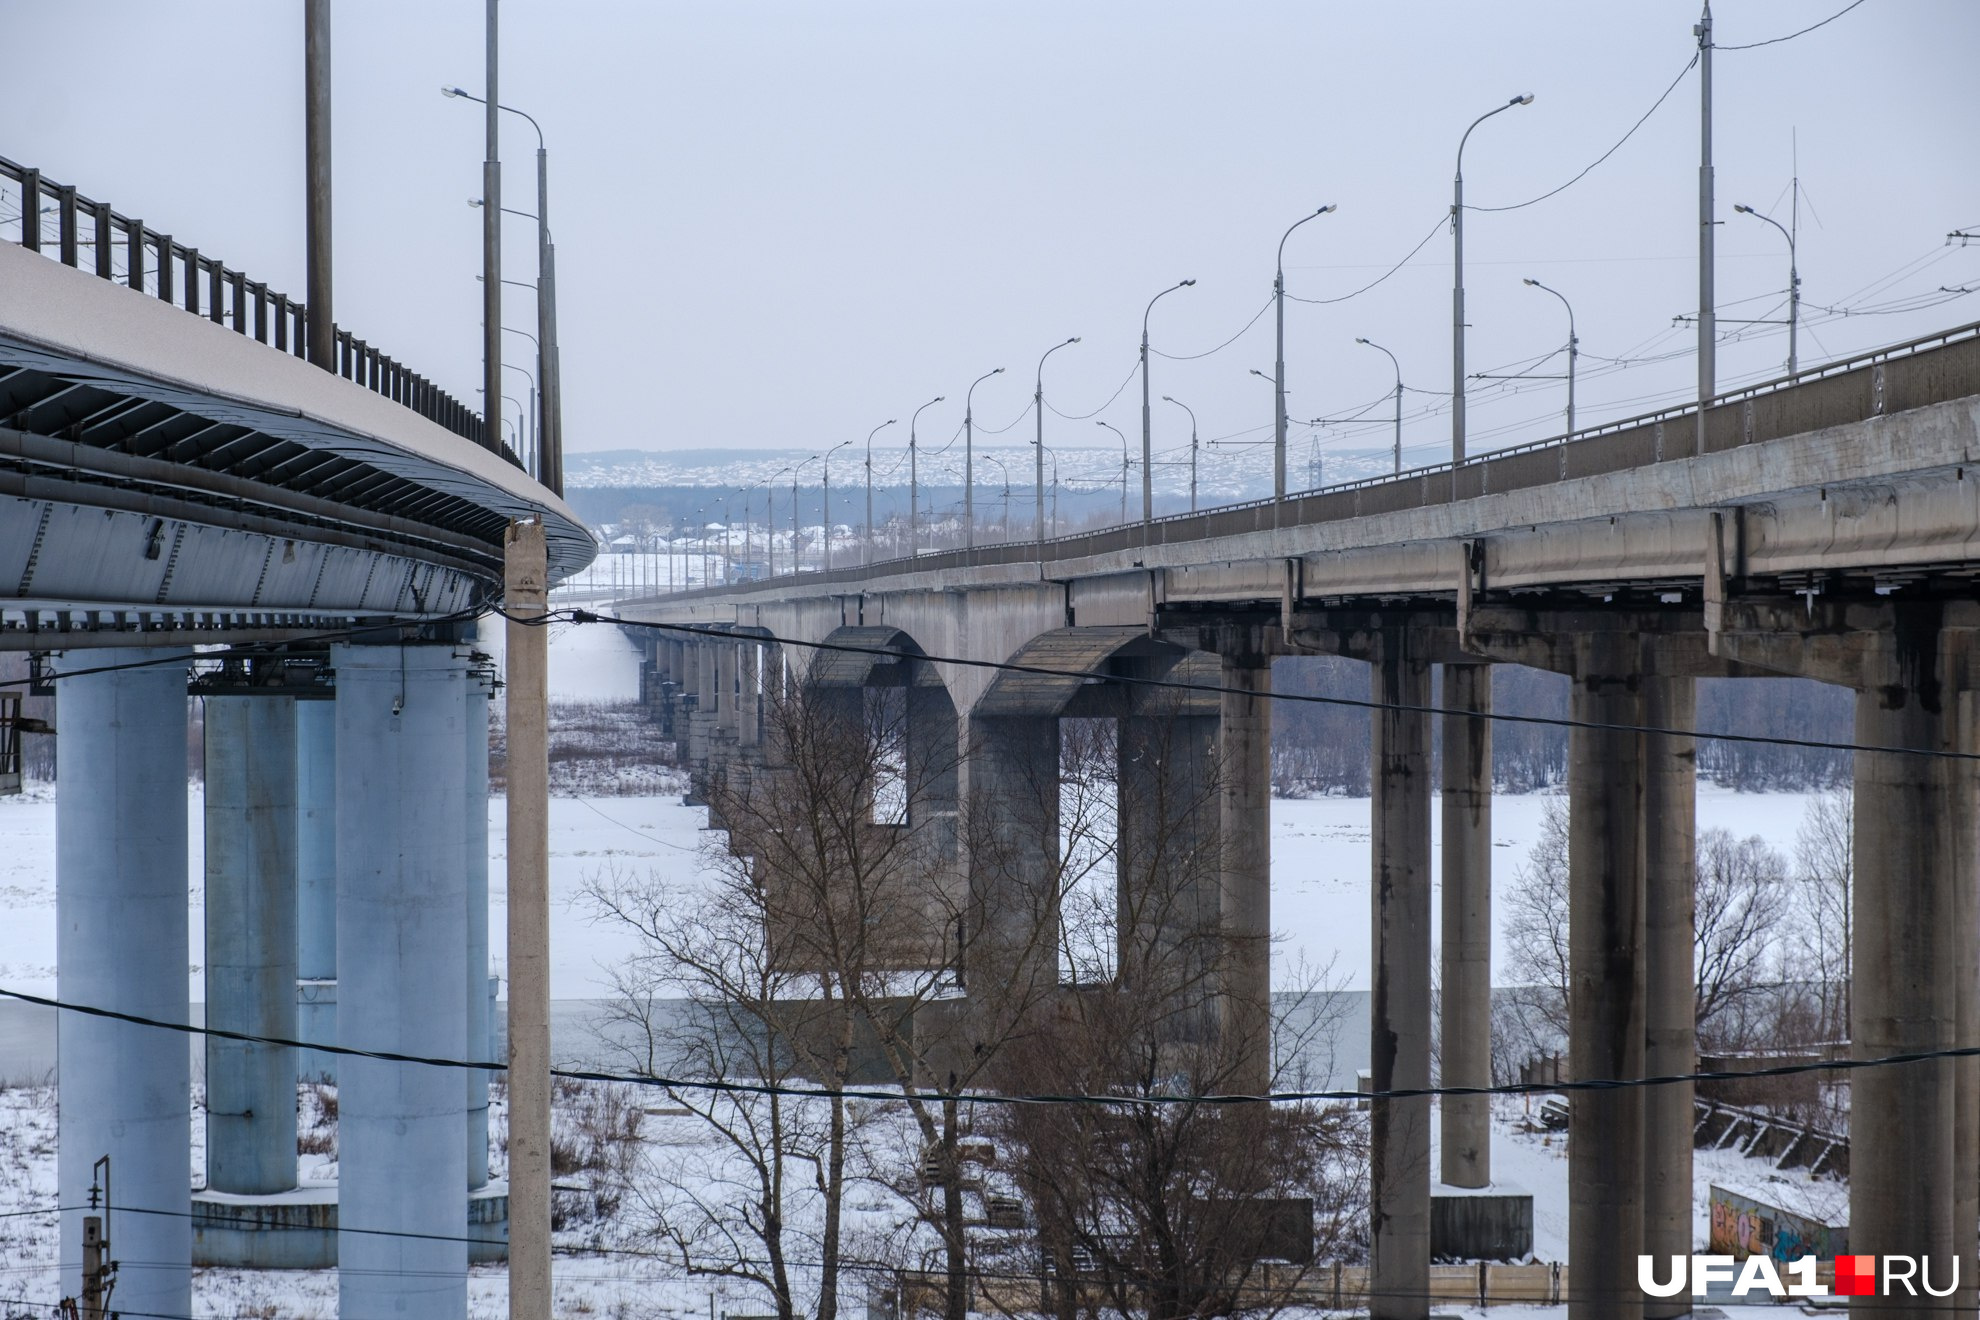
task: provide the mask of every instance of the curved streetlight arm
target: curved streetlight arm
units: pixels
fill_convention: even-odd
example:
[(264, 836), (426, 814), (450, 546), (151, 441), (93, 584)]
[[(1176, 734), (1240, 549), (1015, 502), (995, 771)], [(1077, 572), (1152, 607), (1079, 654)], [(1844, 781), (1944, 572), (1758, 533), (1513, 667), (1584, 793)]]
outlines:
[(1462, 157), (1465, 146), (1471, 133), (1486, 120), (1513, 107), (1531, 104), (1535, 98), (1531, 93), (1514, 97), (1477, 118), (1467, 129), (1461, 138), (1456, 161), (1456, 178), (1462, 179)]
[(1384, 353), (1391, 360), (1398, 382), (1400, 378), (1400, 369), (1399, 364), (1393, 352), (1365, 337), (1357, 337), (1354, 342), (1373, 348)]
[(1283, 252), (1287, 241), (1295, 230), (1309, 221), (1337, 210), (1337, 204), (1328, 204), (1296, 221), (1283, 234), (1277, 249), (1276, 267), (1282, 280), (1283, 266)]
[[(539, 150), (543, 150), (543, 134), (540, 126), (534, 118), (525, 112), (510, 106), (498, 103), (497, 109), (524, 118), (536, 132)], [(451, 98), (467, 99), (478, 104), (486, 105), (485, 99), (458, 87), (443, 86), (440, 90), (442, 95)]]
[(1562, 302), (1568, 316), (1570, 333), (1570, 344), (1578, 343), (1575, 327), (1574, 313), (1570, 302), (1563, 294), (1539, 281), (1531, 278), (1524, 278), (1523, 283), (1550, 293)]
[(973, 392), (976, 387), (993, 376), (1004, 372), (1004, 367), (998, 367), (977, 378), (969, 387), (966, 393), (966, 417), (973, 417)]
[(1144, 312), (1143, 331), (1143, 341), (1147, 341), (1149, 319), (1154, 305), (1162, 297), (1183, 288), (1193, 286), (1196, 282), (1195, 278), (1183, 279), (1177, 284), (1164, 289), (1151, 298)]
[(1192, 429), (1193, 433), (1197, 426), (1196, 414), (1190, 406), (1170, 396), (1161, 396), (1163, 400), (1182, 408), (1191, 418)]
[(1054, 353), (1065, 347), (1081, 342), (1081, 336), (1073, 336), (1049, 348), (1040, 358), (1035, 376), (1035, 389), (1042, 396), (1042, 370), (1046, 360)]

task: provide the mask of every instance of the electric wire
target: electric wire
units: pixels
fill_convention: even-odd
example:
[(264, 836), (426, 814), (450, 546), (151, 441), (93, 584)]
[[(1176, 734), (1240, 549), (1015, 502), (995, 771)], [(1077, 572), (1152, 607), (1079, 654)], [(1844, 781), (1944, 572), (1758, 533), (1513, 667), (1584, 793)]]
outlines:
[(1214, 347), (1198, 353), (1184, 354), (1172, 354), (1150, 346), (1149, 352), (1162, 358), (1174, 361), (1189, 361), (1202, 359), (1221, 351), (1234, 343), (1252, 328), (1272, 305), (1273, 300), (1269, 298), (1260, 308), (1236, 333)]
[[(811, 1099), (850, 1099), (889, 1103), (916, 1100), (947, 1100), (992, 1106), (1023, 1107), (1071, 1105), (1110, 1108), (1157, 1108), (1414, 1099), (1475, 1096), (1527, 1096), (1582, 1092), (1614, 1092), (1692, 1083), (1860, 1071), (1980, 1057), (1980, 1044), (1911, 1051), (1864, 1058), (1795, 1062), (1754, 1069), (1693, 1071), (1632, 1078), (1601, 1078), (1475, 1086), (1402, 1087), (1371, 1091), (1339, 1089), (1272, 1090), (1261, 1093), (1115, 1092), (1026, 1093), (898, 1087), (801, 1085), (551, 1067), (548, 1075), (567, 1080), (730, 1095)], [(67, 1012), (186, 1035), (311, 1050), (326, 1054), (463, 1071), (508, 1072), (508, 1063), (374, 1050), (180, 1023), (0, 987), (0, 996)]]
[(1139, 368), (1138, 359), (1130, 368), (1120, 384), (1104, 403), (1090, 412), (1075, 414), (1066, 413), (1060, 410), (1047, 398), (1046, 406), (1050, 411), (1067, 420), (1090, 420), (1111, 406), (1133, 379)]
[(1854, 0), (1839, 11), (1805, 28), (1777, 37), (1755, 42), (1732, 45), (1715, 45), (1713, 49), (1719, 51), (1736, 51), (1753, 49), (1789, 41), (1814, 31), (1836, 21), (1861, 5), (1865, 0)]
[(569, 614), (568, 623), (603, 623), (707, 637), (718, 641), (755, 640), (778, 645), (1039, 676), (1189, 692), (1195, 694), (1227, 695), (1386, 712), (1460, 716), (1548, 727), (1644, 734), (1753, 745), (1783, 746), (1822, 751), (1911, 756), (1958, 761), (1980, 761), (1980, 753), (1934, 748), (1884, 747), (1849, 742), (1734, 733), (1535, 715), (1476, 711), (1439, 705), (1377, 702), (1371, 699), (1247, 689), (1143, 676), (1091, 673), (1016, 662), (960, 657), (845, 642), (815, 641), (762, 632), (743, 636), (710, 625), (670, 623), (601, 615), (579, 608), (533, 617), (508, 616), (498, 607), (493, 611), (530, 626), (555, 621), (554, 614)]
[(1699, 62), (1699, 55), (1693, 54), (1690, 60), (1646, 111), (1611, 147), (1582, 170), (1560, 186), (1523, 202), (1502, 206), (1475, 206), (1467, 204), (1465, 209), (1480, 212), (1503, 212), (1522, 209), (1553, 197), (1583, 179), (1618, 151), (1664, 103), (1685, 77)]
[(1444, 227), (1448, 217), (1440, 217), (1426, 234), (1404, 257), (1368, 283), (1348, 293), (1328, 298), (1307, 298), (1287, 293), (1286, 297), (1293, 301), (1314, 305), (1331, 305), (1349, 300), (1369, 291), (1383, 283), (1409, 263)]

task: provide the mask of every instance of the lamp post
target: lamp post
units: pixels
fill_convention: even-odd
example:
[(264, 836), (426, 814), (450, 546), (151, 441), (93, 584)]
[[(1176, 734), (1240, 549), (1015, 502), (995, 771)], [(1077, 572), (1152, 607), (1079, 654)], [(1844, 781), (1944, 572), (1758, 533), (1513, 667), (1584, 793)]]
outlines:
[[(484, 196), (496, 205), (484, 227), (484, 241), (499, 245), (499, 164), (496, 160), (496, 110), (516, 115), (527, 121), (537, 135), (537, 213), (538, 259), (538, 377), (541, 382), (542, 419), (537, 478), (554, 492), (562, 495), (561, 377), (556, 318), (554, 246), (548, 224), (547, 191), (547, 153), (540, 124), (524, 111), (476, 96), (458, 87), (442, 87), (443, 96), (469, 100), (487, 108), (489, 161), (485, 169)], [(499, 290), (492, 289), (485, 295), (494, 321), (499, 324)], [(489, 273), (499, 273), (499, 253), (486, 262)], [(491, 60), (490, 95), (496, 95)]]
[(965, 480), (964, 501), (965, 549), (973, 549), (973, 391), (981, 382), (1005, 371), (1002, 366), (982, 375), (973, 382), (966, 393), (966, 409), (964, 422), (965, 436)]
[[(1152, 522), (1152, 436), (1149, 373), (1149, 320), (1154, 305), (1162, 297), (1181, 288), (1193, 286), (1196, 282), (1192, 277), (1163, 290), (1151, 298), (1144, 313), (1140, 350), (1140, 369), (1142, 388), (1143, 521), (1145, 525)], [(1122, 496), (1125, 503), (1125, 484)]]
[(792, 570), (794, 575), (801, 572), (801, 553), (799, 545), (799, 485), (802, 469), (813, 461), (817, 461), (820, 456), (814, 455), (799, 462), (792, 470), (792, 527), (793, 531)]
[(1042, 371), (1046, 359), (1061, 348), (1080, 342), (1080, 337), (1074, 336), (1046, 350), (1039, 360), (1035, 381), (1034, 405), (1035, 421), (1035, 471), (1037, 512), (1035, 529), (1042, 572), (1045, 519), (1043, 417)]
[(862, 563), (869, 566), (872, 562), (873, 535), (872, 439), (879, 431), (896, 423), (897, 419), (889, 419), (870, 431), (866, 441), (865, 464), (866, 497), (865, 502), (865, 532), (863, 540)]
[(1782, 234), (1788, 245), (1790, 260), (1789, 314), (1788, 320), (1789, 338), (1787, 369), (1789, 376), (1798, 374), (1797, 334), (1799, 298), (1799, 283), (1796, 234), (1768, 216), (1744, 204), (1735, 204), (1735, 212), (1753, 216), (1773, 226)]
[(831, 549), (833, 526), (831, 522), (829, 503), (829, 459), (831, 455), (852, 442), (848, 439), (828, 449), (822, 456), (822, 482), (821, 509), (823, 525), (823, 572), (831, 572)]
[[(793, 471), (793, 465), (787, 465), (764, 482), (766, 493), (766, 577), (775, 577), (774, 540), (775, 536), (774, 493), (776, 481), (787, 472)], [(793, 548), (795, 554), (795, 541)]]
[(1401, 416), (1403, 387), (1400, 377), (1399, 363), (1391, 351), (1365, 337), (1357, 337), (1355, 342), (1381, 351), (1391, 360), (1395, 373), (1394, 400), (1394, 429), (1393, 472), (1399, 474), (1401, 470), (1402, 432)]
[(993, 455), (986, 454), (985, 461), (994, 464), (998, 467), (1002, 481), (1002, 503), (1000, 509), (1000, 524), (1001, 540), (1009, 541), (1009, 502), (1010, 490), (1008, 470), (1005, 464)]
[(1336, 204), (1328, 204), (1302, 217), (1285, 231), (1278, 246), (1275, 267), (1274, 292), (1276, 331), (1274, 445), (1274, 497), (1282, 500), (1286, 494), (1287, 420), (1285, 400), (1284, 292), (1283, 253), (1286, 242), (1294, 231), (1308, 221), (1336, 210)]
[(1457, 477), (1455, 469), (1464, 462), (1466, 455), (1465, 406), (1465, 339), (1463, 261), (1463, 198), (1462, 155), (1471, 133), (1486, 120), (1513, 107), (1532, 104), (1533, 94), (1524, 94), (1513, 98), (1478, 117), (1465, 131), (1458, 148), (1451, 216), (1454, 238), (1453, 347), (1453, 412), (1452, 416), (1453, 490), (1455, 495)]
[(539, 393), (536, 377), (516, 363), (505, 361), (501, 364), (505, 369), (514, 371), (524, 376), (529, 383), (527, 410), (525, 414), (529, 422), (529, 443), (532, 448), (540, 447), (543, 434), (540, 415), (537, 408)]
[(1096, 424), (1112, 431), (1121, 438), (1123, 459), (1121, 479), (1121, 512), (1120, 523), (1124, 526), (1128, 523), (1127, 506), (1127, 496), (1130, 472), (1130, 464), (1127, 438), (1118, 428), (1104, 421), (1097, 421)]
[(1565, 435), (1570, 436), (1575, 432), (1575, 380), (1578, 355), (1578, 337), (1576, 333), (1574, 315), (1571, 305), (1563, 294), (1539, 281), (1531, 278), (1524, 278), (1523, 283), (1550, 293), (1562, 302), (1567, 312), (1569, 325), (1569, 336), (1567, 347)]
[(911, 415), (909, 448), (910, 476), (909, 543), (910, 559), (918, 555), (918, 454), (916, 444), (916, 426), (920, 412), (933, 405), (944, 401), (944, 396), (938, 396), (916, 409)]
[[(1197, 420), (1192, 408), (1171, 396), (1164, 395), (1163, 400), (1182, 408), (1189, 414), (1191, 423), (1190, 458), (1190, 509), (1192, 513), (1197, 512), (1198, 480), (1198, 452), (1199, 448)], [(1279, 407), (1281, 429), (1283, 433), (1284, 413), (1283, 396), (1281, 391)], [(1283, 434), (1280, 435), (1280, 462), (1283, 469)], [(1279, 475), (1279, 495), (1283, 495), (1283, 470)]]

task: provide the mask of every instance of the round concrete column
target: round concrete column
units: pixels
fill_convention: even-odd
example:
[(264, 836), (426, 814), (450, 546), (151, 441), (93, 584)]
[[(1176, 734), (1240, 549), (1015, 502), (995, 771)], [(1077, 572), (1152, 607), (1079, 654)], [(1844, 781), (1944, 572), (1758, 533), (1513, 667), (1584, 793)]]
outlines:
[[(186, 664), (173, 662), (62, 679), (58, 684), (57, 991), (61, 999), (174, 1022), (187, 1022), (189, 964)], [(79, 1295), (83, 1216), (95, 1161), (110, 1156), (117, 1205), (164, 1213), (119, 1215), (113, 1225), (120, 1268), (115, 1301), (124, 1313), (190, 1314), (190, 1054), (187, 1038), (175, 1032), (67, 1013), (58, 1015), (59, 1199), (63, 1209), (60, 1253), (62, 1293)], [(124, 649), (65, 656), (64, 668), (166, 661), (175, 653), (151, 649)]]
[[(297, 1025), (297, 754), (294, 698), (284, 696), (222, 695), (204, 699), (205, 827), (205, 1001), (208, 1026), (255, 1035), (294, 1039)], [(205, 1039), (207, 1102), (207, 1185), (212, 1191), (256, 1195), (282, 1191), (296, 1186), (296, 1063), (293, 1048), (210, 1037)]]
[[(1949, 1049), (1957, 1043), (1956, 918), (1960, 912), (1958, 863), (1973, 856), (1957, 837), (1974, 819), (1957, 798), (1971, 778), (1957, 762), (1925, 756), (1859, 752), (1854, 757), (1854, 863), (1851, 1037), (1857, 1059)], [(1974, 1169), (1956, 1169), (1955, 1063), (1941, 1059), (1858, 1071), (1852, 1075), (1850, 1250), (1859, 1254), (1925, 1256), (1934, 1264), (1933, 1287), (1944, 1288), (1955, 1243), (1971, 1241), (1973, 1225), (1954, 1226), (1955, 1181), (1974, 1179)], [(1855, 718), (1855, 742), (1875, 747), (1953, 750), (1956, 707), (1935, 614), (1899, 613), (1893, 628), (1867, 642)], [(1851, 1305), (1927, 1316), (1945, 1304), (1899, 1297), (1858, 1299)]]
[[(336, 675), (338, 862), (337, 868), (338, 1036), (344, 1046), (452, 1058), (466, 1052), (467, 918), (464, 727), (466, 664), (446, 647), (338, 645), (331, 652)], [(398, 1316), (462, 1320), (466, 1312), (466, 1084), (459, 1070), (346, 1056), (339, 1061), (339, 1306), (345, 1320)]]
[[(335, 706), (332, 701), (316, 699), (296, 701), (297, 891), (297, 1040), (335, 1044), (336, 924)], [(297, 1066), (304, 1081), (335, 1081), (336, 1055), (302, 1050)]]
[[(1440, 1080), (1446, 1086), (1484, 1087), (1491, 1085), (1492, 790), (1492, 665), (1455, 664), (1443, 666), (1442, 719), (1441, 801), (1442, 833)], [(1452, 1187), (1483, 1188), (1491, 1182), (1491, 1129), (1489, 1096), (1443, 1097), (1442, 1102), (1441, 1180)]]
[[(1697, 1062), (1694, 946), (1696, 873), (1695, 739), (1681, 734), (1644, 734), (1645, 965), (1646, 1075), (1678, 1075), (1693, 1072)], [(1661, 1259), (1693, 1253), (1693, 1179), (1694, 1083), (1686, 1082), (1646, 1089), (1644, 1096), (1644, 1252)], [(1695, 727), (1695, 679), (1646, 674), (1643, 680), (1643, 722), (1649, 728), (1687, 730)], [(1646, 1301), (1644, 1312), (1654, 1320), (1686, 1314), (1693, 1309), (1689, 1295)]]
[[(1371, 1084), (1375, 1091), (1420, 1089), (1430, 1085), (1431, 990), (1431, 786), (1429, 665), (1408, 655), (1404, 637), (1389, 634), (1373, 667), (1372, 698), (1382, 708), (1372, 712), (1372, 905)], [(1377, 1320), (1400, 1320), (1427, 1315), (1430, 1253), (1430, 1100), (1421, 1097), (1372, 1101), (1370, 1115), (1370, 1315)]]
[[(1575, 721), (1616, 727), (1574, 727), (1569, 742), (1570, 831), (1569, 846), (1570, 1068), (1574, 1081), (1642, 1077), (1646, 1025), (1643, 957), (1643, 772), (1638, 660), (1634, 639), (1619, 631), (1579, 636), (1570, 712)], [(1576, 1092), (1570, 1097), (1569, 1262), (1574, 1285), (1569, 1310), (1572, 1320), (1641, 1315), (1642, 1299), (1636, 1283), (1637, 1256), (1644, 1250), (1643, 1092), (1639, 1087)]]
[[(489, 690), (482, 680), (472, 677), (464, 686), (465, 713), (464, 848), (467, 925), (466, 989), (467, 1057), (493, 1059), (491, 1036), (492, 989), (489, 971)], [(468, 1186), (477, 1189), (488, 1183), (488, 1072), (468, 1069), (466, 1079)]]
[(1220, 903), (1229, 970), (1224, 985), (1224, 1027), (1229, 1047), (1241, 1052), (1244, 1061), (1232, 1073), (1230, 1089), (1239, 1094), (1262, 1094), (1269, 1090), (1272, 1076), (1270, 973), (1271, 907), (1271, 699), (1271, 663), (1268, 655), (1239, 653), (1221, 656), (1219, 822), (1222, 856)]

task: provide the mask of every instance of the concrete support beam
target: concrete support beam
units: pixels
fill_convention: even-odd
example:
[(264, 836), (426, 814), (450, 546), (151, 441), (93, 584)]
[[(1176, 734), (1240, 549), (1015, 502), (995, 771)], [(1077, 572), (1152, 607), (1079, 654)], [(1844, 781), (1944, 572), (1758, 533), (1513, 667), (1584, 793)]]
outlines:
[[(297, 1039), (335, 1045), (336, 907), (335, 706), (328, 700), (296, 701), (297, 809), (296, 872), (297, 894)], [(307, 1050), (299, 1052), (298, 1071), (303, 1081), (335, 1081), (335, 1056)]]
[(753, 749), (760, 746), (762, 731), (761, 709), (762, 705), (762, 646), (755, 639), (746, 639), (740, 647), (737, 735), (740, 746)]
[[(464, 853), (466, 908), (466, 1058), (495, 1059), (491, 1025), (495, 994), (490, 972), (489, 847), (489, 688), (483, 679), (470, 675), (464, 686)], [(467, 1184), (470, 1189), (482, 1188), (489, 1181), (488, 1073), (480, 1070), (466, 1070)]]
[(1272, 1074), (1270, 975), (1271, 903), (1270, 841), (1271, 797), (1271, 659), (1261, 651), (1232, 650), (1221, 655), (1219, 776), (1222, 867), (1219, 898), (1226, 951), (1222, 991), (1222, 1024), (1227, 1047), (1243, 1060), (1232, 1072), (1231, 1092), (1262, 1095), (1270, 1089)]
[[(1972, 943), (1973, 931), (1955, 930), (1957, 914), (1973, 910), (1960, 896), (1975, 880), (1958, 869), (1974, 855), (1962, 832), (1972, 826), (1971, 775), (1956, 762), (1919, 755), (1855, 754), (1852, 1037), (1854, 1058), (1944, 1050), (1957, 1043), (1959, 943)], [(1956, 1184), (1973, 1184), (1977, 1171), (1953, 1163), (1957, 1145), (1955, 1064), (1940, 1060), (1860, 1071), (1852, 1077), (1850, 1250), (1858, 1253), (1915, 1255), (1943, 1262), (1975, 1236), (1971, 1221), (1955, 1226)], [(1868, 746), (1961, 751), (1957, 741), (1957, 662), (1964, 660), (1964, 635), (1940, 632), (1936, 608), (1900, 609), (1890, 629), (1863, 638), (1861, 679), (1856, 703), (1855, 742)], [(1930, 1299), (1883, 1298), (1877, 1312), (1926, 1316), (1938, 1310)]]
[[(969, 731), (967, 772), (969, 884), (964, 961), (966, 987), (979, 996), (1026, 1003), (1036, 1002), (1044, 990), (1057, 983), (1060, 868), (1059, 835), (1059, 732), (1057, 716), (973, 718)], [(1013, 984), (1030, 988), (1014, 995), (1003, 987)]]
[[(1694, 1072), (1697, 1062), (1694, 946), (1696, 869), (1695, 739), (1680, 734), (1644, 734), (1644, 871), (1645, 906), (1644, 953), (1646, 1044), (1644, 1066), (1649, 1075), (1674, 1075)], [(1651, 1088), (1644, 1092), (1644, 1252), (1661, 1260), (1697, 1249), (1693, 1229), (1693, 1171), (1694, 1085), (1690, 1082)], [(1696, 726), (1695, 679), (1647, 674), (1642, 678), (1643, 723), (1651, 729), (1690, 730)], [(1657, 1320), (1690, 1313), (1692, 1305), (1689, 1295), (1645, 1301), (1645, 1315)]]
[[(1384, 635), (1372, 668), (1372, 700), (1384, 708), (1372, 712), (1372, 911), (1371, 1082), (1375, 1091), (1424, 1088), (1430, 1085), (1431, 994), (1430, 831), (1431, 765), (1429, 664), (1411, 653), (1404, 633)], [(1406, 1320), (1427, 1315), (1430, 1250), (1430, 1099), (1374, 1100), (1370, 1112), (1370, 1315), (1377, 1320)]]
[[(1575, 1080), (1643, 1076), (1646, 1021), (1644, 1008), (1643, 767), (1641, 734), (1611, 728), (1575, 727), (1570, 734), (1569, 940), (1570, 944), (1570, 1072)], [(1575, 1284), (1569, 1310), (1572, 1320), (1641, 1315), (1635, 1270), (1644, 1239), (1644, 1091), (1638, 1088), (1574, 1092), (1570, 1097), (1569, 1264)], [(1616, 630), (1578, 635), (1570, 711), (1574, 719), (1600, 725), (1639, 726), (1643, 715), (1635, 638)]]
[[(1491, 1080), (1492, 792), (1492, 666), (1449, 663), (1443, 667), (1442, 716), (1441, 802), (1442, 834), (1440, 1081), (1447, 1086), (1490, 1086)], [(1483, 1188), (1491, 1182), (1491, 1122), (1488, 1096), (1442, 1098), (1441, 1182), (1454, 1187)]]
[[(464, 724), (466, 663), (443, 647), (338, 645), (331, 651), (337, 679), (337, 816), (365, 828), (344, 828), (338, 837), (339, 1042), (353, 1047), (459, 1059), (466, 1049), (467, 925)], [(340, 1060), (339, 1307), (346, 1320), (401, 1314), (463, 1320), (466, 1313), (466, 1084), (458, 1071), (348, 1056)]]
[[(205, 825), (205, 995), (207, 1024), (224, 1030), (289, 1039), (296, 1038), (298, 774), (295, 699), (281, 696), (213, 695), (204, 699)], [(260, 1195), (296, 1186), (296, 1063), (293, 1048), (209, 1037), (205, 1039), (207, 1102), (206, 1182), (213, 1191)]]
[[(174, 1022), (188, 1021), (188, 883), (186, 666), (161, 649), (135, 648), (118, 651), (117, 663), (142, 666), (62, 679), (57, 688), (59, 789), (56, 826), (57, 992), (61, 999)], [(187, 1039), (176, 1033), (65, 1012), (57, 1018), (61, 1291), (80, 1296), (83, 1218), (96, 1160), (111, 1157), (117, 1203), (166, 1213), (118, 1216), (114, 1246), (121, 1264), (115, 1300), (124, 1314), (190, 1315), (190, 1055)], [(86, 669), (101, 664), (101, 652), (65, 656), (65, 668)]]
[(1118, 720), (1116, 837), (1117, 973), (1124, 986), (1176, 994), (1170, 1040), (1207, 1043), (1215, 1027), (1204, 992), (1212, 983), (1220, 947), (1221, 805), (1217, 782), (1217, 715), (1192, 713), (1169, 693), (1141, 693), (1133, 711)]
[(716, 687), (716, 727), (719, 737), (733, 744), (740, 736), (737, 714), (739, 656), (739, 644), (729, 641), (715, 643), (714, 654), (714, 668)]

